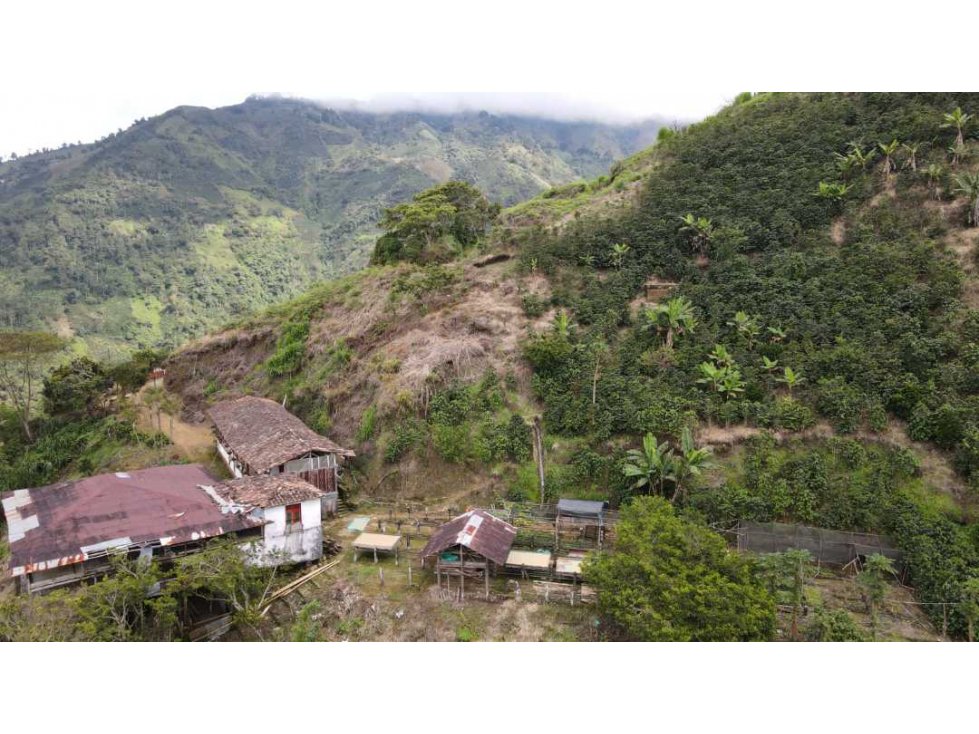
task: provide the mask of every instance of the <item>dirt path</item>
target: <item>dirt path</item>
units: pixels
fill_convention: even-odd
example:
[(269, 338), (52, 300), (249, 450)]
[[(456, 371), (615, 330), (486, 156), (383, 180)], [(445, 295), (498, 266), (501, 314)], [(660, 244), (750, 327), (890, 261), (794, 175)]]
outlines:
[[(190, 459), (200, 458), (209, 454), (214, 444), (214, 437), (207, 423), (195, 424), (187, 423), (178, 416), (174, 416), (172, 420), (172, 436), (170, 416), (163, 414), (160, 419), (163, 432), (170, 436), (173, 444), (180, 452)], [(138, 425), (141, 430), (152, 431), (158, 430), (156, 417), (148, 406), (143, 404), (143, 396), (147, 388), (152, 387), (152, 383), (147, 383), (134, 397), (140, 411)]]

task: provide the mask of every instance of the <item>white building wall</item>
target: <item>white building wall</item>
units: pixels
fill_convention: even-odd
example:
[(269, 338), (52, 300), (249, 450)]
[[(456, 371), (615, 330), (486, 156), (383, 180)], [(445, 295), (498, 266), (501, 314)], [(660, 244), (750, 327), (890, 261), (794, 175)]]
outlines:
[[(336, 457), (332, 454), (324, 454), (320, 455), (300, 458), (287, 462), (284, 466), (284, 473), (297, 473), (307, 471), (311, 471), (323, 468), (331, 468), (337, 466)], [(280, 474), (278, 466), (270, 468), (269, 473), (273, 475)]]
[(302, 527), (286, 532), (286, 520), (285, 505), (265, 509), (262, 516), (267, 522), (263, 530), (263, 538), (254, 561), (260, 565), (272, 565), (283, 562), (304, 562), (318, 560), (322, 554), (322, 523), (321, 504), (319, 498), (301, 502)]

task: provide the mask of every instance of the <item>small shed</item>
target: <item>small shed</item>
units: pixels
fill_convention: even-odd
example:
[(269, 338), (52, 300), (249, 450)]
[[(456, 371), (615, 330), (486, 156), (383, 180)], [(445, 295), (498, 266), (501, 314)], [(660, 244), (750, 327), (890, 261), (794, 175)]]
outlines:
[(569, 499), (559, 499), (556, 509), (555, 526), (555, 547), (560, 547), (560, 536), (563, 531), (577, 531), (580, 538), (590, 538), (595, 540), (599, 548), (603, 546), (606, 524), (607, 502), (600, 501)]
[(448, 587), (451, 578), (457, 578), (460, 597), (464, 597), (465, 579), (483, 579), (486, 597), (489, 597), (489, 577), (505, 566), (517, 533), (515, 527), (483, 510), (476, 509), (463, 514), (436, 529), (421, 553), (423, 563), (434, 557), (437, 580), (440, 587), (444, 576)]

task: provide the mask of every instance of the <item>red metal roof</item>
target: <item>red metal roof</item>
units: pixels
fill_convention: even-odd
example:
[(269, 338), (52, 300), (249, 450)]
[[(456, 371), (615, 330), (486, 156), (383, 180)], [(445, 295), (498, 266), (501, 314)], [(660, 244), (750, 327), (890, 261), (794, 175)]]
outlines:
[(422, 551), (421, 557), (425, 558), (442, 552), (458, 545), (462, 545), (479, 554), (501, 565), (505, 565), (510, 549), (516, 537), (516, 528), (483, 510), (472, 510), (437, 528)]
[(91, 477), (38, 488), (16, 490), (2, 495), (2, 504), (8, 521), (11, 574), (16, 575), (81, 562), (110, 548), (136, 547), (155, 544), (173, 545), (258, 527), (262, 522), (243, 513), (226, 512), (200, 487), (215, 484), (216, 480), (200, 465), (175, 465)]

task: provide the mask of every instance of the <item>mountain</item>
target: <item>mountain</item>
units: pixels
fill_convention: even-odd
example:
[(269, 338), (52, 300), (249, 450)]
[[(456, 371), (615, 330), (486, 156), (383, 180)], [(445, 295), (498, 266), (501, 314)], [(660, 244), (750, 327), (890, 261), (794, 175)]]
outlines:
[[(662, 131), (654, 145), (612, 165), (605, 176), (552, 188), (504, 210), (480, 246), (437, 261), (423, 249), (413, 260), (369, 268), (326, 282), (182, 346), (167, 359), (165, 386), (203, 437), (186, 450), (211, 451), (203, 411), (216, 401), (247, 393), (279, 400), (311, 426), (358, 453), (343, 471), (343, 493), (366, 514), (384, 508), (391, 520), (491, 506), (513, 510), (523, 548), (552, 546), (550, 527), (532, 526), (537, 505), (565, 498), (607, 501), (621, 515), (598, 562), (585, 566), (585, 583), (596, 588), (596, 606), (557, 622), (572, 638), (591, 639), (595, 614), (603, 620), (601, 636), (616, 639), (930, 639), (971, 637), (979, 617), (974, 600), (979, 576), (979, 201), (979, 141), (975, 94), (792, 94), (744, 95), (714, 116), (679, 131)], [(0, 487), (42, 486), (64, 475), (116, 470), (189, 456), (180, 444), (194, 429), (179, 431), (176, 439), (138, 435), (126, 413), (91, 414), (81, 423), (52, 413), (39, 421), (32, 445), (8, 421), (0, 463)], [(857, 578), (792, 557), (729, 553), (720, 535), (773, 542), (785, 529), (822, 564), (830, 545), (863, 569)], [(785, 614), (795, 598), (811, 600), (809, 615)], [(83, 385), (92, 365), (81, 362), (68, 385)], [(359, 578), (348, 577), (360, 594), (385, 602)], [(897, 584), (878, 549), (900, 560)], [(541, 428), (543, 452), (534, 452), (534, 425)], [(543, 487), (534, 454), (543, 455)], [(856, 544), (855, 532), (875, 535)]]
[[(977, 95), (764, 94), (744, 99), (614, 166), (607, 177), (552, 189), (504, 211), (485, 248), (503, 259), (472, 255), (445, 265), (399, 265), (372, 269), (317, 287), (299, 298), (182, 348), (169, 362), (168, 387), (180, 393), (191, 417), (212, 401), (243, 392), (284, 400), (308, 422), (356, 449), (360, 458), (348, 477), (348, 490), (362, 496), (448, 502), (539, 501), (539, 491), (527, 425), (541, 415), (547, 444), (546, 496), (623, 501), (637, 491), (621, 470), (645, 434), (680, 452), (685, 428), (714, 454), (710, 471), (660, 480), (668, 496), (719, 528), (742, 521), (794, 523), (881, 534), (902, 552), (908, 580), (933, 612), (979, 570), (979, 531), (974, 490), (979, 477), (979, 278), (976, 274), (979, 230), (969, 216), (979, 190), (967, 191), (979, 168), (979, 140), (968, 126), (960, 148), (946, 118), (957, 107), (979, 111)], [(650, 278), (676, 283), (670, 298), (682, 299), (691, 317), (657, 314), (644, 284)], [(265, 368), (280, 355), (296, 356), (296, 333), (301, 361), (285, 376)], [(945, 621), (951, 634), (965, 634), (962, 614), (952, 610)]]
[(180, 107), (92, 144), (66, 147), (0, 163), (0, 312), (6, 327), (45, 327), (78, 337), (77, 348), (105, 358), (135, 347), (174, 345), (254, 309), (296, 295), (317, 280), (354, 271), (366, 265), (381, 210), (437, 182), (455, 178), (475, 183), (493, 200), (509, 205), (554, 186), (604, 173), (614, 161), (650, 143), (658, 126), (654, 123), (620, 126), (486, 114), (367, 113), (328, 109), (302, 100), (251, 98), (242, 104), (218, 109)]

